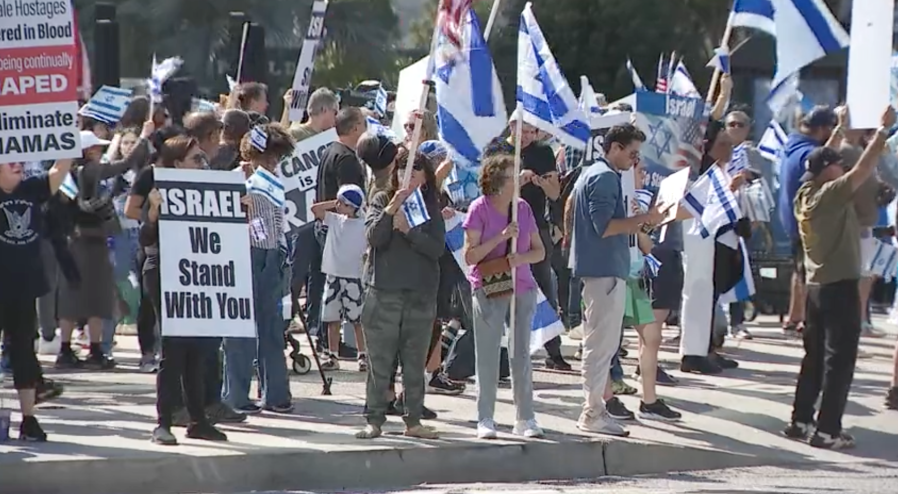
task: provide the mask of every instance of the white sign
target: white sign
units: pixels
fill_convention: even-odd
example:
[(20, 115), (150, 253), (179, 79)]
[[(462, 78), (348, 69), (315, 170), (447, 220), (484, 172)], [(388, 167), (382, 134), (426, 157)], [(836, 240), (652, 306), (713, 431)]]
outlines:
[(850, 111), (850, 126), (856, 129), (879, 128), (883, 110), (891, 103), (891, 70), (892, 44), (894, 24), (894, 0), (865, 0), (853, 2), (848, 68), (847, 90), (846, 101)]
[(218, 171), (156, 168), (154, 172), (155, 184), (163, 198), (159, 220), (160, 276), (162, 304), (161, 333), (168, 337), (256, 337), (253, 307), (253, 279), (247, 218), (240, 201), (246, 192), (243, 175), (225, 171)]
[(293, 154), (281, 161), (278, 167), (279, 175), (285, 188), (286, 199), (285, 212), (285, 231), (295, 233), (297, 229), (308, 223), (312, 222), (314, 218), (311, 212), (311, 208), (316, 198), (318, 173), (321, 157), (329, 145), (338, 138), (335, 129), (330, 129), (296, 144)]
[(425, 57), (400, 71), (397, 87), (392, 128), (395, 135), (400, 138), (405, 138), (406, 134), (404, 126), (410, 113), (418, 108), (420, 101), (422, 89), (422, 82), (425, 78), (427, 74), (427, 65), (429, 62), (429, 57)]
[(12, 1), (0, 0), (0, 163), (35, 161), (78, 157), (82, 154), (77, 122), (78, 103), (77, 60), (74, 34), (73, 10), (70, 2), (53, 0)]
[(293, 98), (289, 111), (289, 120), (297, 122), (303, 121), (309, 94), (310, 81), (314, 67), (314, 61), (317, 48), (324, 31), (324, 21), (328, 0), (316, 0), (313, 5), (308, 30), (302, 46), (292, 84)]
[(661, 181), (659, 186), (656, 200), (656, 204), (660, 204), (666, 207), (670, 206), (661, 224), (665, 225), (661, 232), (661, 242), (665, 238), (667, 229), (666, 225), (676, 219), (678, 212), (680, 202), (685, 195), (689, 180), (690, 168), (687, 167), (666, 177)]

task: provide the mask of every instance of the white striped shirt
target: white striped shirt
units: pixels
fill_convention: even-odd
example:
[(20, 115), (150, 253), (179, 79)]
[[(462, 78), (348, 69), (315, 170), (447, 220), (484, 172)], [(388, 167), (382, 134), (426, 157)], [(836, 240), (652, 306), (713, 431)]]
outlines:
[(269, 250), (279, 249), (279, 240), (283, 233), (284, 209), (274, 205), (267, 199), (260, 195), (254, 194), (250, 194), (251, 202), (251, 206), (248, 213), (249, 219), (250, 241), (252, 247)]

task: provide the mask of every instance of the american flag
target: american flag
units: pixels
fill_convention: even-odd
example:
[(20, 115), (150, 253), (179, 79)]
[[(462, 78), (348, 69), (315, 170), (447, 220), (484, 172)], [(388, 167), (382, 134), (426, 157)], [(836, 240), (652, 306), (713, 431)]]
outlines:
[(441, 33), (446, 37), (449, 42), (459, 50), (462, 50), (462, 21), (465, 17), (472, 4), (472, 0), (441, 0), (438, 11), (437, 20)]
[(668, 93), (668, 68), (664, 63), (663, 54), (658, 56), (659, 57), (655, 90), (656, 93)]
[(680, 138), (676, 153), (675, 167), (678, 169), (700, 163), (703, 152), (703, 139), (707, 128), (708, 122), (707, 118), (703, 118), (698, 120), (692, 118), (674, 117), (680, 128)]

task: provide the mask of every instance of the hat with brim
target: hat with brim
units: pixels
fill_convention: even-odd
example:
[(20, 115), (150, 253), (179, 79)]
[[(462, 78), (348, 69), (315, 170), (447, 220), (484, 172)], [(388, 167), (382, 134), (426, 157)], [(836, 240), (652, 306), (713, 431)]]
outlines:
[(801, 178), (801, 182), (806, 182), (816, 178), (828, 167), (832, 165), (841, 164), (843, 159), (841, 154), (837, 151), (831, 148), (825, 147), (821, 147), (812, 151), (809, 155), (805, 163), (805, 172)]
[(98, 138), (92, 131), (81, 131), (80, 134), (81, 148), (82, 150), (97, 146), (104, 147), (109, 145), (112, 142), (110, 141)]

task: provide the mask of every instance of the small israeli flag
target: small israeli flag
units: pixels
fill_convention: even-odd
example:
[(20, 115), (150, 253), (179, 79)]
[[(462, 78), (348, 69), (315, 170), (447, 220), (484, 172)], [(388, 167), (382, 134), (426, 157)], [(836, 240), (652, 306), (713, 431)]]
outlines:
[(78, 194), (79, 189), (72, 176), (71, 172), (65, 175), (65, 177), (59, 188), (59, 191), (71, 200), (75, 200)]
[(162, 102), (162, 92), (163, 84), (180, 68), (183, 63), (182, 59), (178, 57), (172, 57), (164, 60), (157, 64), (155, 55), (154, 53), (151, 71), (151, 78), (147, 81), (150, 94), (154, 102)]
[(260, 152), (264, 153), (267, 147), (268, 136), (266, 131), (260, 126), (257, 126), (252, 129), (250, 134), (251, 144), (254, 148)]
[(661, 266), (661, 262), (652, 254), (647, 254), (649, 255), (644, 256), (645, 264), (648, 270), (650, 277), (654, 278), (657, 277), (659, 271)]
[(79, 114), (104, 123), (108, 125), (113, 125), (120, 121), (128, 106), (132, 97), (133, 91), (104, 85), (99, 89), (83, 107), (79, 110)]
[(648, 211), (651, 205), (652, 200), (654, 196), (652, 192), (648, 190), (644, 189), (639, 189), (635, 191), (636, 199), (639, 205), (640, 209), (644, 212)]
[(758, 144), (758, 151), (764, 158), (774, 162), (778, 161), (781, 154), (785, 147), (788, 137), (785, 131), (782, 127), (776, 120), (772, 120), (768, 125)]
[(408, 223), (411, 228), (414, 228), (424, 224), (431, 219), (427, 210), (420, 187), (409, 196), (403, 204), (402, 208)]
[(376, 119), (370, 116), (366, 117), (367, 127), (367, 132), (374, 135), (380, 136), (384, 136), (391, 140), (396, 140), (396, 136), (394, 132), (390, 129), (386, 127), (382, 124)]
[(386, 91), (383, 87), (379, 87), (376, 92), (374, 102), (374, 110), (378, 116), (382, 118), (386, 116), (387, 108), (387, 102), (388, 96)]
[(887, 282), (894, 278), (898, 269), (898, 248), (889, 243), (878, 241), (878, 245), (867, 270), (877, 276), (881, 277)]
[(686, 67), (680, 59), (677, 64), (671, 76), (670, 83), (670, 92), (674, 94), (694, 98), (701, 98), (701, 95), (694, 83)]
[(752, 223), (763, 222), (767, 223), (771, 221), (770, 213), (775, 207), (774, 198), (766, 181), (762, 178), (753, 182), (743, 189), (740, 194), (740, 206)]
[(283, 208), (286, 200), (285, 195), (285, 187), (282, 183), (279, 177), (259, 166), (251, 177), (246, 181), (247, 193), (255, 195), (260, 195), (277, 207)]
[(734, 176), (749, 168), (749, 162), (747, 145), (744, 141), (733, 149), (731, 160), (727, 165), (726, 170), (727, 175)]
[(707, 67), (714, 68), (725, 74), (730, 74), (730, 58), (728, 50), (726, 47), (719, 47), (715, 49), (715, 54), (707, 65)]
[(704, 238), (715, 235), (722, 227), (736, 223), (742, 216), (738, 203), (734, 195), (729, 189), (728, 179), (719, 166), (711, 166), (709, 170), (697, 180), (682, 199), (681, 203), (695, 218), (693, 229), (690, 234), (698, 233)]
[(642, 91), (647, 89), (644, 84), (632, 63), (630, 58), (628, 56), (626, 63), (626, 67), (631, 78), (636, 91)]

